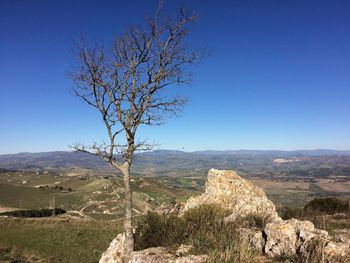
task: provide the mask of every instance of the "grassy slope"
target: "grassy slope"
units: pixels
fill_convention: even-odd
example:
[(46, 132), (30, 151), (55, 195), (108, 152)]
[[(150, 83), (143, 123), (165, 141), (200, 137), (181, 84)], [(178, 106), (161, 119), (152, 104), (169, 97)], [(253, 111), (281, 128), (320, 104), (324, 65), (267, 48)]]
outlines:
[[(120, 221), (108, 222), (82, 222), (78, 220), (46, 219), (12, 219), (0, 218), (0, 247), (7, 247), (14, 248), (22, 254), (29, 255), (34, 255), (49, 262), (97, 262), (102, 252), (106, 250), (112, 238), (116, 236), (120, 228)], [(20, 206), (20, 199), (22, 199), (22, 208), (30, 208), (47, 207), (54, 196), (57, 206), (67, 209), (80, 209), (87, 204), (92, 204), (84, 210), (86, 214), (96, 219), (106, 220), (115, 219), (117, 215), (122, 216), (123, 206), (122, 181), (118, 178), (109, 179), (97, 178), (82, 180), (76, 178), (51, 175), (19, 174), (11, 174), (11, 176), (2, 175), (0, 182), (0, 205), (15, 208)], [(176, 199), (183, 200), (194, 193), (195, 189), (182, 188), (167, 185), (155, 179), (149, 178), (145, 179), (135, 178), (132, 183), (134, 194), (134, 206), (137, 210), (142, 211), (156, 207), (163, 203), (169, 203)], [(57, 190), (36, 188), (37, 185), (44, 185), (55, 186), (55, 181), (65, 188), (71, 187), (74, 191), (70, 192), (64, 192)], [(113, 214), (102, 214), (103, 210), (108, 210)], [(118, 198), (114, 191), (118, 191)], [(1, 261), (1, 250), (0, 248), (0, 263)], [(23, 184), (23, 180), (28, 181)]]
[(49, 203), (51, 199), (51, 194), (59, 192), (56, 190), (50, 190), (44, 191), (44, 190), (26, 186), (5, 184), (0, 184), (0, 203), (2, 206), (23, 208), (28, 209), (44, 208), (49, 206)]
[[(122, 179), (114, 177), (110, 179), (105, 179), (101, 177), (82, 180), (72, 177), (62, 176), (58, 176), (54, 174), (38, 175), (31, 172), (26, 173), (21, 172), (19, 173), (6, 173), (0, 174), (0, 206), (27, 209), (44, 208), (49, 207), (51, 201), (55, 198), (55, 205), (66, 210), (79, 210), (86, 206), (83, 212), (96, 219), (115, 219), (117, 215), (122, 216), (123, 212), (123, 186)], [(132, 187), (134, 191), (134, 208), (140, 212), (154, 208), (164, 203), (169, 203), (175, 200), (184, 200), (196, 192), (194, 188), (180, 188), (166, 184), (158, 180), (150, 178), (145, 179), (139, 178), (132, 179)], [(65, 189), (72, 188), (72, 192), (51, 189), (56, 186), (59, 186)], [(48, 189), (41, 189), (36, 187), (39, 185), (48, 186)]]
[(83, 263), (97, 262), (101, 256), (102, 252), (106, 250), (110, 242), (120, 231), (120, 223), (105, 222), (101, 223), (70, 220), (44, 219), (10, 219), (2, 218), (0, 221), (0, 245), (13, 247), (25, 254), (33, 254), (50, 262)]

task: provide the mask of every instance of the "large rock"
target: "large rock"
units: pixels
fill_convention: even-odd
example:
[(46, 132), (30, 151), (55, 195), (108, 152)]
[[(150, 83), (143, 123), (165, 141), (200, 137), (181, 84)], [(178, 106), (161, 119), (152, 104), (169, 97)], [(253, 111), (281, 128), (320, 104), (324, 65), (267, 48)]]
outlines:
[(208, 255), (192, 255), (184, 256), (192, 247), (184, 245), (181, 245), (177, 251), (177, 255), (169, 252), (166, 248), (162, 247), (153, 247), (138, 251), (135, 251), (131, 254), (129, 262), (124, 262), (123, 260), (125, 248), (125, 235), (122, 233), (117, 236), (110, 244), (109, 248), (103, 253), (99, 263), (202, 263), (206, 262)]
[(260, 252), (264, 252), (265, 240), (262, 232), (260, 229), (252, 228), (254, 229), (246, 228), (240, 228), (238, 229), (240, 237), (240, 242), (243, 242), (244, 244), (248, 244), (255, 249)]
[(317, 231), (316, 233), (315, 230), (313, 223), (309, 221), (302, 221), (295, 219), (291, 219), (284, 222), (290, 224), (293, 228), (297, 237), (297, 241), (295, 245), (296, 250), (298, 254), (307, 256), (309, 248), (310, 241), (317, 235)]
[(302, 259), (308, 258), (310, 253), (310, 249), (313, 243), (323, 247), (324, 253), (324, 257), (328, 260), (324, 261), (334, 263), (339, 262), (338, 259), (350, 255), (350, 241), (346, 238), (342, 239), (341, 242), (333, 242), (327, 231), (316, 229), (311, 221), (302, 221), (294, 219), (284, 221), (278, 222), (274, 222), (267, 224), (264, 231), (266, 238), (266, 242), (264, 250), (266, 254), (270, 257), (298, 255)]
[(279, 221), (281, 220), (278, 215), (274, 204), (269, 200), (267, 198), (263, 190), (237, 175), (236, 171), (211, 169), (210, 168), (205, 186), (205, 192), (199, 196), (189, 198), (181, 212), (181, 214), (190, 209), (205, 204), (217, 204), (223, 206), (223, 208), (231, 212), (230, 216), (225, 219), (233, 221), (238, 217), (244, 217), (252, 214), (261, 216), (269, 219), (269, 221)]
[(330, 262), (335, 262), (334, 260), (332, 261), (331, 260), (334, 259), (343, 258), (347, 257), (347, 258), (349, 261), (346, 262), (350, 262), (350, 249), (350, 245), (348, 241), (344, 242), (337, 242), (329, 241), (325, 246), (325, 253), (326, 257), (330, 259), (330, 260)]
[(116, 238), (112, 240), (109, 247), (102, 255), (99, 261), (99, 263), (123, 263), (123, 259), (125, 250), (125, 237), (124, 233), (120, 233)]
[(296, 243), (298, 238), (292, 225), (285, 221), (277, 222), (268, 223), (265, 228), (265, 233), (267, 238), (264, 250), (269, 257), (273, 257), (283, 255), (294, 255), (296, 252)]
[[(263, 217), (268, 220), (263, 231), (257, 229), (239, 228), (241, 242), (248, 243), (259, 251), (265, 252), (267, 256), (271, 257), (286, 256), (297, 256), (301, 258), (301, 262), (309, 256), (313, 244), (321, 243), (326, 262), (332, 263), (341, 262), (337, 259), (347, 257), (350, 253), (350, 240), (345, 233), (338, 233), (338, 240), (333, 241), (326, 231), (315, 228), (313, 224), (309, 221), (301, 221), (296, 219), (292, 219), (283, 221), (277, 214), (275, 206), (266, 196), (263, 190), (255, 186), (250, 182), (243, 179), (233, 171), (211, 169), (209, 171), (204, 193), (198, 196), (190, 198), (184, 205), (176, 204), (168, 207), (164, 206), (156, 211), (165, 215), (174, 214), (181, 214), (190, 209), (206, 204), (216, 204), (231, 212), (226, 221), (233, 221), (237, 218), (251, 215), (255, 215)], [(156, 263), (199, 263), (206, 262), (208, 255), (186, 255), (191, 251), (191, 246), (182, 245), (175, 254), (162, 247), (150, 248), (140, 251), (133, 252), (128, 263), (145, 263), (149, 262)], [(123, 234), (119, 234), (112, 242), (106, 252), (104, 252), (99, 263), (123, 263), (125, 243), (125, 238)]]

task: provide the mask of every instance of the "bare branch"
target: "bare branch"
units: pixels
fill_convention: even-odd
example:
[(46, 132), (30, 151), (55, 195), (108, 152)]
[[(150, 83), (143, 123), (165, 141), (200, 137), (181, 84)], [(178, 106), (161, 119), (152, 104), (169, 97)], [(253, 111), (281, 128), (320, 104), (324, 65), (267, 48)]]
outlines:
[(181, 97), (169, 97), (169, 90), (180, 84), (188, 84), (191, 80), (191, 74), (188, 67), (196, 64), (210, 53), (206, 50), (193, 50), (187, 47), (185, 40), (188, 33), (188, 27), (198, 19), (197, 15), (188, 13), (181, 8), (176, 19), (161, 16), (161, 9), (164, 4), (161, 0), (153, 18), (147, 18), (146, 25), (132, 26), (120, 36), (115, 39), (112, 48), (108, 51), (101, 45), (96, 44), (91, 48), (87, 48), (82, 41), (78, 48), (78, 64), (71, 75), (76, 84), (74, 94), (87, 104), (97, 109), (100, 113), (108, 135), (108, 143), (97, 146), (96, 144), (88, 149), (113, 165), (115, 154), (124, 158), (121, 163), (126, 162), (131, 163), (135, 151), (152, 148), (146, 143), (136, 143), (136, 136), (139, 125), (162, 125), (168, 117), (179, 113), (186, 100)]
[(188, 32), (188, 27), (197, 20), (197, 15), (186, 13), (182, 8), (175, 19), (161, 16), (163, 1), (161, 0), (153, 18), (148, 18), (145, 25), (132, 26), (120, 36), (115, 39), (111, 48), (107, 50), (101, 45), (96, 44), (91, 48), (87, 48), (82, 41), (78, 47), (77, 58), (77, 65), (73, 70), (71, 76), (77, 86), (73, 91), (76, 96), (89, 105), (98, 110), (107, 132), (108, 141), (101, 144), (95, 143), (89, 147), (78, 144), (72, 147), (77, 151), (84, 152), (98, 156), (115, 167), (123, 174), (125, 194), (125, 214), (124, 229), (126, 236), (125, 262), (127, 262), (133, 248), (132, 217), (132, 193), (130, 185), (130, 169), (136, 151), (150, 151), (155, 145), (142, 140), (138, 140), (136, 136), (139, 127), (143, 125), (162, 125), (168, 117), (179, 113), (186, 100), (181, 97), (171, 95), (174, 88), (179, 85), (190, 83), (191, 79), (190, 67), (197, 64), (209, 53), (205, 50), (193, 50), (188, 47), (185, 42)]

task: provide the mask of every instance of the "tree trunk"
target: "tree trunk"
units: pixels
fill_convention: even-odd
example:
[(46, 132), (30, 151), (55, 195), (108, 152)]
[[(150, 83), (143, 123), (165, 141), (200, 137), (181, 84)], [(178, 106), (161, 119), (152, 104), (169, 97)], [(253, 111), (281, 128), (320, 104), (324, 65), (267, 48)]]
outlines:
[(125, 250), (126, 248), (125, 253), (126, 256), (124, 260), (127, 263), (130, 258), (130, 256), (133, 251), (134, 245), (133, 233), (132, 224), (132, 192), (130, 186), (130, 165), (126, 165), (128, 166), (122, 171), (124, 178), (125, 201), (125, 218), (124, 222), (125, 242), (126, 245)]

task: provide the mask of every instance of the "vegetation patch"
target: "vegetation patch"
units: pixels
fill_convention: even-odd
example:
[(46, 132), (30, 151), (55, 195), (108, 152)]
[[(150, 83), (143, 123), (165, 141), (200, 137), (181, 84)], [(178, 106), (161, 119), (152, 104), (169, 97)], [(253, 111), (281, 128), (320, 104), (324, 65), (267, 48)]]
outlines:
[(308, 210), (318, 211), (327, 214), (331, 214), (348, 212), (349, 210), (348, 202), (340, 200), (334, 197), (329, 197), (327, 198), (317, 198), (312, 200), (308, 203), (305, 205), (305, 209)]
[(350, 215), (349, 211), (348, 202), (333, 197), (327, 198), (316, 198), (307, 203), (304, 207), (298, 207), (294, 206), (286, 207), (279, 209), (279, 215), (285, 220), (289, 219), (294, 218), (301, 220), (308, 220), (312, 222), (317, 228), (323, 229), (331, 232), (337, 229), (346, 229), (350, 228)]
[[(52, 218), (38, 218), (34, 219), (28, 218), (0, 218), (0, 245), (6, 250), (1, 253), (0, 262), (7, 262), (4, 258), (24, 259), (28, 259), (27, 255), (34, 255), (39, 258), (44, 262), (54, 263), (58, 262), (71, 263), (93, 263), (97, 262), (112, 240), (120, 231), (122, 223), (118, 222), (98, 222)], [(32, 262), (31, 261), (13, 261), (11, 262)], [(42, 261), (32, 261), (36, 263)], [(17, 251), (16, 253), (10, 251)]]
[(284, 207), (279, 210), (280, 215), (284, 220), (293, 218), (302, 219), (313, 218), (314, 216), (325, 215), (332, 215), (336, 213), (345, 213), (349, 212), (348, 202), (340, 200), (334, 197), (330, 197), (326, 198), (316, 198), (307, 203), (304, 207), (294, 207), (292, 206), (288, 207)]
[(19, 251), (16, 249), (12, 247), (4, 246), (0, 245), (0, 262), (19, 263), (43, 263), (47, 262), (44, 259), (40, 258), (35, 255), (21, 251)]
[[(239, 263), (251, 262), (249, 263), (259, 262), (257, 257), (258, 253), (248, 244), (241, 240), (238, 229), (242, 226), (242, 222), (248, 221), (245, 218), (240, 219), (234, 222), (224, 222), (224, 219), (229, 213), (216, 205), (205, 205), (186, 211), (182, 217), (160, 215), (156, 213), (149, 213), (137, 222), (135, 236), (135, 247), (138, 251), (149, 247), (164, 246), (175, 249), (181, 244), (191, 244), (195, 248), (190, 253), (197, 254), (209, 254), (209, 262), (228, 262)], [(249, 222), (254, 221), (254, 225), (256, 220), (250, 217)], [(257, 220), (259, 224), (263, 220)]]
[(0, 215), (4, 216), (21, 217), (27, 218), (30, 217), (48, 217), (56, 215), (58, 215), (66, 213), (66, 210), (60, 208), (57, 208), (53, 209), (42, 209), (22, 210), (17, 210), (0, 213)]

